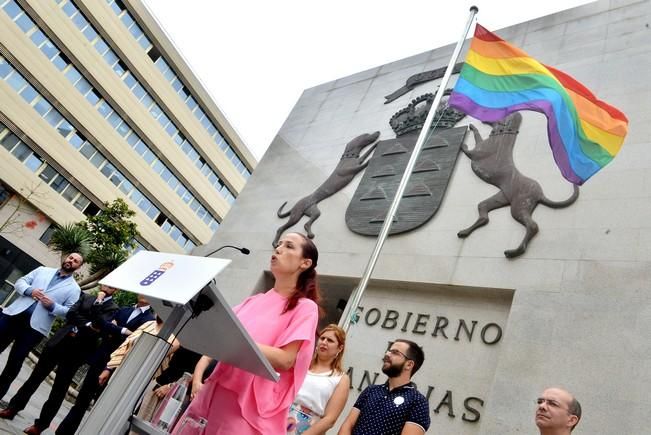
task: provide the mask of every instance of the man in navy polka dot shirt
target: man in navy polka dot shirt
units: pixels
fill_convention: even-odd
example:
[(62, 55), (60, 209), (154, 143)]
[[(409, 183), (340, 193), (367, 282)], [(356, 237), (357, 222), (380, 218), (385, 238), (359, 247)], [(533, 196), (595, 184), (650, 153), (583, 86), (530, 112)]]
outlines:
[(429, 405), (427, 399), (417, 391), (416, 386), (410, 379), (422, 365), (424, 360), (424, 354), (422, 348), (415, 343), (408, 340), (398, 339), (390, 345), (383, 358), (382, 372), (388, 376), (387, 382), (382, 385), (372, 385), (368, 387), (361, 393), (339, 431), (337, 435), (423, 435), (430, 426)]

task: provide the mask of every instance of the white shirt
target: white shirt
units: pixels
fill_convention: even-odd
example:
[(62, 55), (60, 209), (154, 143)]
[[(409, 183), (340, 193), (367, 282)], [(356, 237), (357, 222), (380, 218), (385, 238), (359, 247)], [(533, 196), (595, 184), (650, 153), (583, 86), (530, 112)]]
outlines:
[[(136, 306), (130, 315), (127, 321), (127, 323), (131, 322), (134, 319), (140, 314), (145, 312), (150, 309), (150, 305), (140, 307)], [(128, 328), (124, 327), (123, 327), (121, 331), (122, 335), (127, 335)]]
[(315, 373), (308, 371), (307, 375), (295, 399), (294, 403), (307, 407), (319, 416), (323, 416), (328, 402), (338, 384), (342, 378), (343, 374), (336, 375), (332, 375), (332, 371), (321, 373)]

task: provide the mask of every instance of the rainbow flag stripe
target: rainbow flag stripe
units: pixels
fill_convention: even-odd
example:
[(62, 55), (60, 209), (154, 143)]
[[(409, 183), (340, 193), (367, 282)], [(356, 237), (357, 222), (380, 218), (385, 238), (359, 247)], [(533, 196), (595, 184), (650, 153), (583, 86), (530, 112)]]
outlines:
[(543, 113), (548, 119), (548, 137), (554, 158), (563, 176), (570, 182), (580, 185), (611, 161), (620, 150), (628, 129), (628, 120), (622, 112), (597, 98), (590, 90), (568, 75), (554, 68), (542, 64), (517, 47), (513, 46), (477, 24), (466, 60), (449, 101), (449, 105), (473, 117), (485, 122), (495, 122), (516, 111), (531, 110)]

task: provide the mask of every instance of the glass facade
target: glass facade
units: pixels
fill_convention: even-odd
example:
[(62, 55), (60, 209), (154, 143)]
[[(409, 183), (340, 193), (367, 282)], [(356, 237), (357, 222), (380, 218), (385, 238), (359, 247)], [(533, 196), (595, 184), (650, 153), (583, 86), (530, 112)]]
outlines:
[[(213, 232), (219, 227), (219, 221), (187, 188), (157, 156), (154, 152), (131, 127), (127, 121), (122, 118), (106, 100), (99, 91), (95, 89), (50, 38), (46, 36), (43, 32), (14, 0), (0, 1), (0, 7), (16, 22), (29, 38), (54, 65), (61, 71), (68, 80), (98, 112), (109, 124), (145, 161), (166, 183), (197, 215)], [(53, 111), (49, 111), (45, 119), (53, 125), (59, 122), (61, 117)], [(120, 182), (124, 177), (120, 175), (109, 173), (111, 167), (106, 167), (101, 170), (112, 182), (114, 177)], [(73, 130), (68, 122), (58, 126), (62, 135)], [(32, 98), (37, 95), (36, 91), (31, 87), (24, 89), (25, 95), (20, 96)], [(81, 150), (82, 154), (92, 160), (93, 146)], [(90, 26), (82, 15), (74, 15), (74, 17), (80, 16), (83, 20), (78, 20), (74, 23), (79, 26)], [(120, 61), (116, 60), (112, 70), (125, 72), (119, 65)], [(107, 60), (107, 54), (112, 52), (107, 51), (103, 57)], [(49, 108), (38, 106), (43, 111)], [(100, 163), (97, 157), (93, 163)], [(98, 36), (93, 32), (95, 40)]]
[(62, 10), (72, 21), (82, 34), (123, 82), (135, 97), (145, 108), (165, 132), (210, 182), (214, 189), (231, 205), (237, 195), (232, 191), (228, 187), (200, 154), (194, 145), (190, 142), (142, 84), (129, 69), (121, 58), (112, 50), (107, 42), (94, 30), (88, 35), (86, 29), (94, 29), (92, 24), (87, 20), (83, 13), (72, 0), (63, 0), (58, 2)]
[[(225, 139), (216, 126), (208, 116), (197, 99), (183, 82), (180, 77), (165, 59), (158, 48), (147, 39), (142, 29), (120, 0), (106, 0), (109, 5), (129, 31), (149, 56), (161, 73), (170, 84), (173, 89), (197, 119), (214, 141), (219, 148), (224, 152), (226, 156), (233, 164), (238, 172), (248, 179), (251, 173), (242, 161), (233, 148)], [(147, 41), (145, 44), (143, 40)]]
[[(4, 57), (0, 56), (0, 79), (9, 84), (13, 89), (19, 95), (76, 150), (82, 155), (131, 200), (134, 204), (160, 227), (187, 252), (191, 251), (196, 245), (171, 219), (167, 217), (154, 205), (153, 201), (144, 194), (117, 169), (73, 124), (72, 120), (68, 119), (63, 115), (20, 74)], [(43, 165), (42, 159), (14, 135), (5, 133), (3, 146), (7, 149), (17, 158), (30, 168), (42, 169), (38, 175), (56, 191), (72, 202), (79, 200), (79, 194), (72, 190), (68, 191), (70, 184), (67, 180), (54, 174)]]
[(69, 182), (67, 178), (61, 174), (36, 153), (32, 148), (21, 140), (4, 125), (0, 123), (0, 145), (8, 151), (26, 167), (37, 176), (45, 183), (83, 213), (87, 214), (91, 210), (97, 210), (97, 208), (93, 207), (89, 198), (88, 198)]

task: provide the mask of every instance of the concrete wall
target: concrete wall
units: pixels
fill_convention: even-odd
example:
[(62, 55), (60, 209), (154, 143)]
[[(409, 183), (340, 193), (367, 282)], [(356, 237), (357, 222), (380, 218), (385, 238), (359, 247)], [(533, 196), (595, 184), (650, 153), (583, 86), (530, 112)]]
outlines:
[[(52, 223), (51, 220), (40, 211), (31, 206), (29, 201), (20, 201), (15, 195), (0, 208), (0, 235), (40, 263), (50, 267), (57, 267), (60, 263), (60, 254), (50, 250), (39, 239)], [(31, 194), (30, 199), (36, 203), (40, 198), (37, 195), (47, 193), (38, 191)], [(18, 277), (11, 277), (10, 281), (14, 281)]]
[[(414, 316), (407, 327), (382, 328), (361, 322), (352, 328), (345, 365), (355, 368), (351, 401), (356, 397), (363, 370), (379, 372), (381, 354), (388, 339), (402, 336), (423, 343), (428, 359), (415, 380), (424, 394), (431, 385), (432, 433), (445, 435), (535, 433), (533, 401), (546, 386), (561, 385), (573, 391), (584, 406), (584, 416), (575, 434), (648, 434), (648, 392), (651, 388), (651, 295), (651, 85), (651, 1), (611, 1), (603, 0), (496, 32), (540, 60), (572, 75), (605, 101), (621, 109), (630, 119), (630, 131), (620, 155), (585, 185), (576, 204), (558, 211), (541, 206), (533, 214), (541, 230), (523, 257), (506, 260), (502, 252), (517, 245), (525, 232), (505, 208), (491, 212), (489, 224), (462, 241), (455, 234), (476, 220), (476, 205), (497, 191), (475, 176), (466, 157), (460, 155), (439, 212), (421, 228), (388, 239), (374, 274), (374, 283), (360, 305), (398, 311), (404, 320), (409, 312), (430, 315), (424, 334), (414, 332)], [(384, 106), (384, 96), (400, 88), (411, 75), (446, 65), (453, 47), (447, 46), (305, 90), (213, 240), (194, 253), (208, 252), (228, 243), (247, 247), (253, 252), (248, 257), (225, 249), (219, 254), (234, 260), (218, 281), (229, 302), (236, 303), (255, 289), (268, 265), (274, 233), (283, 222), (275, 213), (285, 200), (290, 206), (324, 181), (338, 162), (345, 143), (359, 134), (380, 130), (382, 140), (395, 137), (388, 124), (390, 117), (417, 96), (437, 88), (433, 81)], [(347, 229), (343, 216), (359, 181), (360, 175), (349, 186), (318, 205), (323, 214), (313, 226), (320, 254), (319, 273), (353, 282), (362, 274), (376, 239), (357, 235)], [(526, 112), (515, 149), (515, 162), (520, 171), (539, 182), (549, 199), (566, 199), (572, 190), (554, 165), (547, 141), (544, 117)], [(503, 328), (504, 336), (490, 347), (475, 336), (472, 342), (438, 340), (432, 334), (437, 316), (446, 316), (452, 321), (496, 322)], [(482, 399), (479, 422), (463, 422), (464, 399), (472, 395)], [(452, 391), (455, 417), (450, 417), (447, 405), (434, 412), (446, 390)], [(336, 300), (347, 295), (344, 287), (329, 295)], [(473, 121), (486, 137), (489, 128)]]

